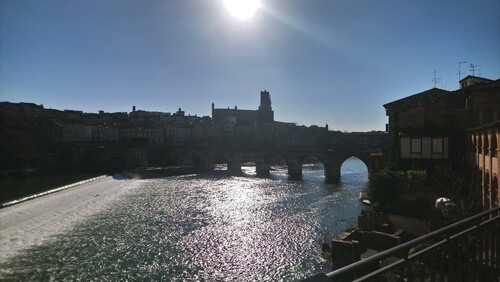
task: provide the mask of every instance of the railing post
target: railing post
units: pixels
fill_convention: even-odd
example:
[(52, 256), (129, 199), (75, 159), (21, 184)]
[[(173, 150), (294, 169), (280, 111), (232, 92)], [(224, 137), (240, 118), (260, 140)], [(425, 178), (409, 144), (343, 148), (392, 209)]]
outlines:
[(425, 267), (423, 259), (421, 260), (419, 260), (418, 263), (419, 279), (421, 281), (425, 281)]
[[(430, 275), (430, 280), (431, 282), (435, 282), (436, 280), (436, 271), (435, 271), (437, 259), (435, 254), (434, 256), (435, 251), (434, 251), (429, 255), (429, 259)], [(439, 254), (439, 252), (436, 253)]]
[(457, 246), (456, 250), (456, 265), (455, 263), (456, 271), (456, 276), (458, 279), (462, 279), (464, 273), (463, 272), (463, 265), (464, 267), (463, 260), (464, 259), (463, 252), (463, 246), (462, 242), (459, 241), (464, 239), (460, 238), (458, 238), (456, 246)]
[(491, 238), (489, 228), (485, 227), (487, 228), (484, 228), (485, 234), (485, 251), (484, 249), (485, 255), (485, 264), (484, 262), (485, 269), (486, 279), (490, 281), (492, 281), (491, 273), (492, 268), (491, 261)]
[(440, 267), (439, 272), (440, 270), (440, 281), (445, 281), (446, 265), (446, 254), (445, 254), (443, 249), (441, 249), (440, 254)]
[[(499, 233), (494, 233), (498, 235), (495, 236), (496, 244), (496, 261), (495, 268), (497, 271), (497, 276), (500, 276), (500, 236), (497, 234)], [(497, 222), (495, 225), (495, 230), (499, 230), (500, 228), (500, 224)]]
[(410, 262), (408, 259), (408, 257), (406, 257), (405, 260), (407, 272), (407, 280), (404, 281), (414, 281), (414, 274), (411, 263)]
[(447, 263), (448, 261), (447, 269), (448, 281), (455, 281), (455, 267), (454, 267), (456, 263), (454, 254), (454, 250), (451, 242), (450, 241), (450, 234), (446, 232), (445, 237), (446, 243)]
[(479, 240), (476, 235), (475, 237), (473, 234), (471, 241), (471, 247), (469, 248), (471, 259), (470, 265), (469, 268), (470, 271), (469, 274), (471, 278), (471, 279), (475, 277), (476, 276), (475, 273), (477, 271), (477, 267), (476, 265), (478, 261), (478, 256), (477, 251), (479, 248)]
[(398, 275), (399, 281), (405, 281), (404, 277), (405, 277), (404, 271), (405, 267), (405, 266), (403, 263), (399, 268), (399, 273)]

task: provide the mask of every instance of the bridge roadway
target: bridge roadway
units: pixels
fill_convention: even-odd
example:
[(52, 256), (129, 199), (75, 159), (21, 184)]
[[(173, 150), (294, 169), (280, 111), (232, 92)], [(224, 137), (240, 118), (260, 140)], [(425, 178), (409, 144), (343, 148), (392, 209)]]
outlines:
[(244, 147), (188, 146), (176, 146), (173, 151), (173, 157), (185, 165), (193, 165), (205, 170), (212, 170), (216, 164), (226, 163), (228, 172), (234, 175), (242, 174), (241, 165), (246, 162), (254, 162), (256, 165), (256, 172), (258, 176), (265, 177), (269, 176), (270, 170), (270, 166), (274, 161), (279, 160), (284, 161), (288, 168), (288, 174), (291, 179), (302, 179), (302, 164), (311, 159), (317, 159), (323, 164), (325, 180), (333, 182), (340, 180), (340, 169), (344, 161), (351, 157), (356, 157), (363, 161), (367, 167), (369, 172), (376, 171), (382, 167), (382, 155), (372, 151), (308, 149), (278, 149), (266, 148)]

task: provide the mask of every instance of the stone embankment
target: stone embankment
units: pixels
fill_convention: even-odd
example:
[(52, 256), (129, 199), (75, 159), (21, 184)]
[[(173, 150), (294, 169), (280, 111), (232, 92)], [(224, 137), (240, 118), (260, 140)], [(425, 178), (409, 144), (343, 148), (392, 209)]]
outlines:
[(358, 218), (358, 229), (347, 231), (344, 232), (331, 241), (331, 245), (332, 261), (334, 270), (368, 257), (380, 252), (396, 246), (404, 242), (431, 232), (429, 223), (417, 219), (386, 213), (368, 213), (364, 210)]

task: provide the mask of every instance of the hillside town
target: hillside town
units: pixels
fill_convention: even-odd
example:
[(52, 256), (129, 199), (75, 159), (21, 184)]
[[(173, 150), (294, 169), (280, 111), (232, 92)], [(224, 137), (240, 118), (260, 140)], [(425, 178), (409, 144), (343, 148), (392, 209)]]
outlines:
[(43, 106), (30, 103), (22, 103), (0, 102), (0, 131), (1, 139), (0, 150), (3, 161), (1, 167), (3, 178), (17, 175), (56, 172), (68, 169), (112, 172), (128, 168), (152, 166), (179, 165), (175, 160), (169, 159), (166, 152), (171, 151), (173, 146), (226, 146), (292, 149), (345, 147), (350, 146), (373, 147), (371, 136), (379, 136), (379, 141), (374, 145), (384, 150), (388, 135), (383, 132), (353, 133), (345, 134), (338, 131), (330, 131), (328, 126), (300, 126), (294, 123), (281, 122), (275, 121), (269, 92), (261, 91), (261, 106), (256, 110), (217, 108), (212, 103), (212, 117), (186, 114), (180, 107), (177, 112), (156, 112), (137, 109), (134, 105), (131, 112), (108, 113), (103, 111), (96, 113), (85, 113), (81, 111), (48, 109)]

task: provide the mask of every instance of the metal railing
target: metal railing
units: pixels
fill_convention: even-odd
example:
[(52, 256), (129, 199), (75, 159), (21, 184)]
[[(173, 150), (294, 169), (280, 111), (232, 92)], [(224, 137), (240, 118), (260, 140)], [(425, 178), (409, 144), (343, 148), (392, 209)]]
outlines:
[(430, 233), (423, 236), (344, 267), (324, 275), (333, 281), (500, 281), (500, 206), (493, 208)]

